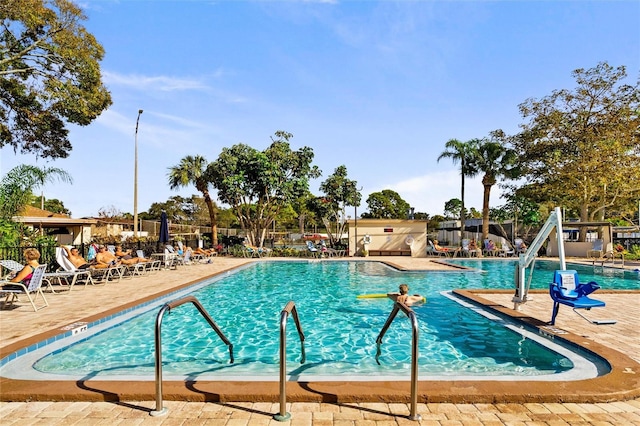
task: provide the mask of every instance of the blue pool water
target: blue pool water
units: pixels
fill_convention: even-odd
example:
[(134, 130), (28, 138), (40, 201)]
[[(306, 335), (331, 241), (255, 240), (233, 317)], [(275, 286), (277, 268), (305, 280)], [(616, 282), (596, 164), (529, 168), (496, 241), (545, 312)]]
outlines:
[[(463, 260), (452, 260), (451, 263), (482, 271), (481, 276), (475, 276), (467, 275), (459, 277), (458, 282), (461, 286), (456, 288), (513, 288), (514, 276), (514, 271), (517, 265), (518, 260), (479, 260), (465, 259)], [(567, 269), (573, 269), (577, 271), (581, 282), (595, 281), (604, 289), (631, 289), (640, 290), (640, 273), (635, 271), (596, 267), (579, 264), (567, 264)], [(549, 283), (555, 270), (559, 269), (559, 261), (537, 260), (534, 265), (533, 277), (531, 285), (531, 289), (548, 289)], [(466, 287), (467, 283), (472, 287)]]
[[(279, 315), (288, 300), (295, 302), (306, 338), (307, 363), (300, 365), (300, 344), (293, 322), (288, 327), (287, 361), (290, 376), (392, 377), (399, 374), (406, 375), (410, 365), (411, 328), (405, 315), (398, 316), (385, 336), (379, 366), (375, 361), (376, 339), (394, 305), (387, 299), (357, 299), (356, 295), (396, 291), (400, 283), (408, 283), (412, 293), (420, 293), (429, 299), (425, 305), (414, 307), (420, 329), (420, 371), (423, 376), (533, 377), (568, 372), (582, 362), (560, 348), (549, 349), (545, 343), (512, 325), (506, 327), (503, 320), (493, 321), (461, 305), (441, 292), (455, 288), (512, 288), (514, 263), (494, 262), (460, 261), (478, 270), (467, 272), (401, 272), (376, 262), (271, 262), (257, 263), (236, 272), (200, 285), (193, 293), (234, 345), (235, 363), (229, 364), (229, 351), (191, 304), (179, 306), (163, 318), (163, 369), (166, 376), (225, 378), (277, 377), (279, 362)], [(100, 332), (69, 345), (62, 344), (52, 353), (33, 356), (34, 369), (51, 376), (105, 377), (140, 376), (152, 381), (154, 369), (154, 325), (163, 300), (143, 313), (133, 313), (128, 321), (117, 324), (104, 324)], [(631, 275), (612, 278), (615, 284), (638, 289), (639, 279)], [(533, 275), (546, 275), (533, 283), (532, 288), (546, 288), (551, 272), (540, 270)], [(592, 279), (587, 274), (592, 269), (580, 275), (583, 281)], [(169, 301), (183, 296), (177, 293)]]

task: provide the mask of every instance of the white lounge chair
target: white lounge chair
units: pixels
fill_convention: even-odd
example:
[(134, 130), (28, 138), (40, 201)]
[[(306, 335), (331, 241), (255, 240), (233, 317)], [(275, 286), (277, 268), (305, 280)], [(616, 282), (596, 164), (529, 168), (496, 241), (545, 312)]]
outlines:
[(449, 252), (444, 250), (440, 250), (436, 249), (435, 244), (430, 240), (428, 240), (427, 253), (427, 255), (431, 254), (432, 255), (447, 257), (449, 257)]
[[(0, 282), (3, 286), (0, 290), (0, 296), (4, 296), (3, 308), (14, 304), (14, 302), (19, 300), (19, 295), (25, 294), (29, 300), (35, 312), (43, 308), (48, 306), (48, 302), (45, 297), (41, 287), (44, 279), (44, 276), (47, 265), (41, 265), (36, 267), (28, 284), (16, 283), (5, 281)], [(44, 304), (40, 306), (36, 306), (36, 301), (39, 295), (43, 299)]]

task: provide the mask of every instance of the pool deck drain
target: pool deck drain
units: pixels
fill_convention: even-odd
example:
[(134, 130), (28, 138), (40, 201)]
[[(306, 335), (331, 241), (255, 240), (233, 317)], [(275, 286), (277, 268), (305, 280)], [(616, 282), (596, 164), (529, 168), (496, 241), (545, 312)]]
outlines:
[[(419, 411), (425, 421), (441, 424), (455, 420), (464, 425), (465, 418), (472, 424), (563, 421), (578, 424), (640, 424), (640, 296), (640, 292), (599, 292), (598, 297), (608, 303), (606, 308), (591, 313), (618, 320), (616, 325), (594, 325), (580, 319), (569, 309), (561, 309), (556, 324), (560, 336), (578, 340), (597, 352), (603, 351), (614, 367), (610, 380), (598, 378), (594, 384), (562, 382), (538, 383), (522, 382), (493, 382), (487, 389), (474, 382), (420, 382)], [(47, 294), (50, 306), (35, 313), (25, 303), (12, 310), (0, 310), (0, 357), (40, 340), (51, 330), (99, 318), (106, 312), (114, 312), (127, 305), (214, 274), (220, 273), (253, 260), (228, 258), (219, 258), (212, 264), (183, 267), (176, 271), (161, 271), (154, 275), (75, 290), (68, 294)], [(0, 399), (4, 401), (42, 401), (38, 402), (0, 402), (0, 417), (3, 425), (22, 419), (41, 420), (57, 418), (64, 424), (76, 417), (79, 423), (92, 419), (117, 419), (146, 418), (155, 392), (145, 384), (119, 383), (96, 382), (44, 385), (39, 383), (0, 379)], [(380, 424), (394, 420), (407, 410), (409, 382), (383, 382), (381, 387), (352, 383), (288, 383), (287, 393), (290, 404), (294, 422), (336, 424), (343, 422), (373, 421)], [(240, 383), (234, 388), (223, 382), (224, 393), (212, 382), (189, 385), (165, 383), (165, 399), (170, 412), (168, 418), (200, 419), (199, 424), (267, 424), (272, 414), (277, 412), (277, 383), (267, 383), (262, 391), (255, 383)], [(551, 313), (551, 299), (543, 291), (514, 315), (542, 324)], [(367, 259), (387, 261), (403, 269), (436, 270), (448, 269), (444, 265), (421, 258), (387, 257)], [(486, 300), (487, 305), (510, 311), (511, 292), (483, 291), (469, 295)], [(75, 402), (49, 402), (55, 399)], [(119, 401), (114, 403), (89, 401)], [(205, 401), (219, 401), (211, 405)]]

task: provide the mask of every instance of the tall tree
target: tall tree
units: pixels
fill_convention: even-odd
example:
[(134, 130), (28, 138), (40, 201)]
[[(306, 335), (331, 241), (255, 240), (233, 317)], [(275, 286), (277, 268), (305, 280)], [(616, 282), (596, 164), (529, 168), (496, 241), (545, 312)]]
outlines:
[(556, 90), (542, 99), (530, 99), (519, 105), (522, 116), (529, 120), (522, 125), (522, 131), (513, 140), (514, 147), (520, 154), (526, 186), (532, 198), (539, 200), (548, 200), (578, 212), (581, 221), (591, 221), (605, 218), (606, 209), (635, 203), (640, 193), (640, 85), (640, 81), (625, 85), (626, 70), (624, 66), (614, 68), (604, 61), (591, 69), (576, 69), (572, 74), (577, 84), (576, 88)]
[(266, 233), (281, 210), (291, 204), (299, 197), (308, 192), (309, 179), (318, 177), (321, 173), (317, 167), (312, 165), (313, 150), (307, 146), (293, 151), (289, 142), (293, 135), (284, 131), (276, 131), (271, 144), (265, 151), (259, 151), (245, 144), (239, 144), (223, 149), (217, 160), (211, 164), (213, 186), (217, 189), (220, 200), (232, 207), (242, 227), (246, 232), (250, 244), (262, 247)]
[(460, 218), (462, 216), (466, 217), (466, 212), (460, 212), (463, 208), (462, 201), (456, 197), (445, 202), (444, 209), (444, 216), (450, 219)]
[(454, 164), (460, 163), (461, 187), (461, 200), (460, 219), (461, 223), (460, 227), (461, 235), (464, 230), (465, 222), (465, 177), (474, 177), (478, 172), (474, 169), (470, 160), (475, 156), (475, 152), (478, 142), (477, 138), (466, 142), (462, 142), (456, 139), (451, 139), (445, 143), (445, 149), (439, 156), (437, 160), (438, 162), (442, 159), (447, 158), (451, 159)]
[(380, 219), (406, 219), (408, 215), (408, 210), (410, 209), (410, 205), (395, 191), (388, 189), (386, 189), (379, 192), (375, 192), (370, 194), (366, 201), (368, 206), (369, 214), (366, 216), (363, 213), (363, 217), (377, 218)]
[(490, 195), (491, 189), (497, 182), (498, 178), (502, 178), (511, 179), (516, 177), (519, 170), (516, 165), (517, 157), (515, 151), (507, 147), (504, 141), (506, 137), (502, 131), (498, 130), (491, 133), (491, 139), (484, 139), (479, 142), (475, 150), (475, 154), (471, 161), (471, 167), (479, 173), (483, 175), (482, 179), (483, 191), (483, 203), (482, 216), (483, 220), (482, 231), (482, 239), (485, 240), (488, 236), (489, 231)]
[[(347, 169), (343, 164), (335, 169), (334, 173), (321, 183), (320, 190), (325, 194), (320, 198), (324, 207), (324, 214), (319, 215), (322, 219), (329, 236), (330, 243), (333, 247), (341, 239), (347, 225), (346, 206), (360, 206), (361, 194), (357, 188), (357, 181), (352, 180), (347, 177)], [(332, 231), (331, 222), (333, 219), (336, 224), (336, 230), (335, 235)]]
[(194, 185), (199, 192), (203, 194), (204, 200), (208, 210), (212, 231), (212, 237), (214, 246), (218, 246), (217, 223), (217, 207), (212, 199), (209, 191), (209, 187), (213, 174), (212, 164), (208, 164), (206, 159), (202, 156), (197, 155), (195, 156), (187, 156), (183, 158), (177, 166), (170, 167), (168, 175), (169, 185), (172, 190), (190, 185)]
[(80, 23), (86, 19), (81, 10), (70, 0), (3, 0), (0, 4), (0, 146), (10, 145), (17, 151), (34, 153), (46, 158), (66, 158), (72, 149), (65, 122), (86, 126), (112, 103), (110, 94), (102, 83), (99, 63), (104, 55), (103, 48)]

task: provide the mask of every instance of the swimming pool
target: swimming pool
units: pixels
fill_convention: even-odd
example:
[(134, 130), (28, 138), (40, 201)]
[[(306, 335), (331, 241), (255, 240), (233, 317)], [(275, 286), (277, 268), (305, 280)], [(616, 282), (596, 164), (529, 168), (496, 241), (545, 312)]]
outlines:
[[(276, 378), (278, 363), (278, 319), (280, 311), (289, 300), (295, 301), (307, 339), (307, 363), (299, 365), (299, 346), (295, 343), (289, 345), (288, 357), (291, 379), (337, 377), (354, 380), (378, 380), (406, 374), (410, 361), (410, 330), (406, 318), (399, 316), (385, 337), (380, 367), (375, 362), (375, 340), (393, 306), (388, 299), (356, 299), (357, 294), (393, 292), (401, 282), (409, 283), (412, 290), (428, 297), (428, 304), (415, 308), (420, 326), (420, 360), (421, 378), (451, 379), (459, 376), (502, 379), (519, 377), (569, 380), (596, 374), (601, 366), (577, 356), (564, 348), (550, 343), (517, 325), (510, 324), (501, 318), (487, 319), (474, 310), (463, 307), (441, 291), (453, 288), (482, 288), (488, 274), (479, 272), (401, 272), (375, 262), (264, 262), (245, 267), (235, 273), (193, 286), (195, 294), (236, 347), (235, 364), (228, 364), (228, 350), (196, 312), (187, 305), (175, 309), (165, 319), (163, 329), (165, 378), (189, 378), (227, 380)], [(36, 365), (30, 376), (45, 380), (66, 377), (134, 378), (138, 380), (153, 380), (153, 324), (160, 305), (183, 294), (175, 294), (143, 309), (146, 313), (134, 311), (91, 328), (91, 332), (57, 342), (21, 358), (23, 363), (5, 363), (1, 375), (24, 374), (25, 365)], [(492, 288), (511, 287), (498, 278)], [(290, 342), (296, 342), (295, 327), (289, 327)], [(509, 274), (513, 276), (513, 268), (503, 264)]]

